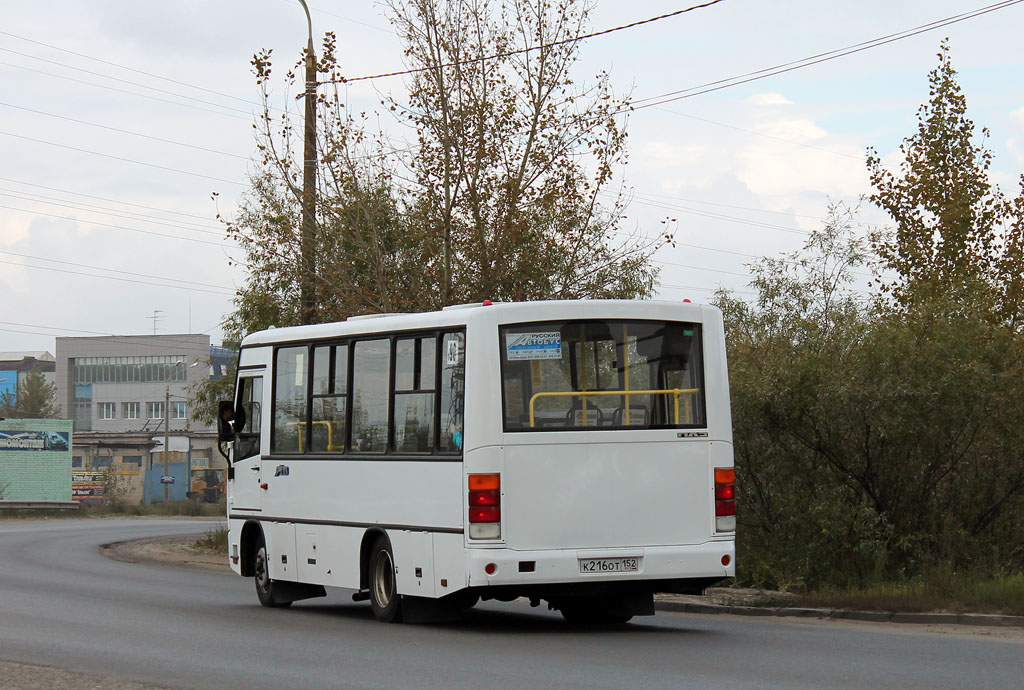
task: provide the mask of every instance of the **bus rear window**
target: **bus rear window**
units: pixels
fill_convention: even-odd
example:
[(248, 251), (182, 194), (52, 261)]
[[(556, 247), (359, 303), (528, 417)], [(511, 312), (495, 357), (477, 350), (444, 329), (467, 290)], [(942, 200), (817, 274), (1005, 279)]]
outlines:
[(508, 325), (500, 328), (504, 423), (505, 431), (582, 430), (706, 427), (700, 324), (633, 320), (579, 320)]

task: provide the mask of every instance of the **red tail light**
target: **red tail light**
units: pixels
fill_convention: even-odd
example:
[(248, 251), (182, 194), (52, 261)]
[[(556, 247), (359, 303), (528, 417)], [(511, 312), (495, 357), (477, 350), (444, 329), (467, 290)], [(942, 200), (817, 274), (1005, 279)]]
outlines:
[(494, 506), (496, 507), (500, 505), (500, 493), (497, 491), (469, 491), (469, 504), (471, 507), (488, 506)]
[(715, 468), (714, 473), (715, 483), (714, 487), (716, 523), (715, 527), (717, 532), (735, 531), (736, 520), (735, 473), (734, 468)]
[(501, 539), (501, 505), (500, 474), (468, 474), (468, 504), (469, 538), (474, 539)]
[(469, 521), (472, 523), (495, 523), (500, 521), (500, 509), (497, 507), (479, 507), (469, 509)]

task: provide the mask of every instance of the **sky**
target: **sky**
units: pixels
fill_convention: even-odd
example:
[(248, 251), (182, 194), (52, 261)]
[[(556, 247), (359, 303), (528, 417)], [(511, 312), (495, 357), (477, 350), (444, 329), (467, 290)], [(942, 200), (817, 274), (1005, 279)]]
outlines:
[[(54, 350), (54, 337), (123, 334), (208, 333), (216, 344), (236, 287), (245, 281), (237, 251), (215, 216), (231, 217), (253, 167), (253, 122), (260, 100), (249, 62), (259, 49), (271, 48), (280, 68), (295, 61), (307, 40), (306, 16), (297, 0), (176, 0), (168, 2), (36, 0), (5, 5), (0, 38), (0, 352)], [(972, 120), (989, 129), (993, 181), (1014, 195), (1024, 166), (1024, 3), (1016, 2), (989, 13), (814, 65), (637, 110), (628, 119), (629, 162), (618, 175), (632, 197), (623, 227), (652, 237), (668, 227), (677, 241), (653, 256), (661, 271), (658, 298), (706, 302), (720, 286), (749, 297), (749, 265), (756, 257), (796, 251), (825, 216), (830, 201), (854, 205), (871, 192), (864, 157), (869, 145), (895, 170), (900, 142), (915, 132), (917, 108), (928, 99), (928, 78), (942, 39), (947, 37)], [(877, 39), (992, 5), (995, 0), (724, 0), (713, 6), (585, 41), (576, 68), (581, 83), (608, 69), (617, 93), (649, 99)], [(310, 0), (314, 36), (333, 30), (344, 75), (352, 77), (404, 69), (401, 46), (380, 3)], [(685, 8), (696, 2), (598, 0), (592, 14), (593, 31), (617, 27)], [(353, 83), (345, 92), (352, 110), (388, 115), (379, 101), (406, 89), (402, 77)], [(861, 203), (857, 228), (865, 233), (887, 220), (868, 203)]]

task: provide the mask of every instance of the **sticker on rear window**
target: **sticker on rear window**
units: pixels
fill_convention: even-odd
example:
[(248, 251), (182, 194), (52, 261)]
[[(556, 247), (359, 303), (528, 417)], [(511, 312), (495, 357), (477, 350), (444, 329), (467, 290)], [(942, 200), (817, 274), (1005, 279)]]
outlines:
[(520, 360), (530, 360), (561, 359), (562, 355), (561, 338), (560, 332), (520, 333), (506, 333), (506, 356), (509, 361)]

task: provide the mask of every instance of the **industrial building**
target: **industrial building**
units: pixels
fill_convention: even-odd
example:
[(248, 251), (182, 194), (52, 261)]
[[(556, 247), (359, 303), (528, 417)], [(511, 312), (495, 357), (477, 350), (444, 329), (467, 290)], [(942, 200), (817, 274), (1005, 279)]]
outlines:
[(102, 471), (114, 476), (118, 498), (130, 503), (162, 501), (166, 487), (168, 500), (185, 500), (205, 488), (207, 497), (212, 497), (208, 487), (217, 483), (227, 465), (216, 449), (216, 430), (211, 426), (191, 421), (190, 398), (195, 387), (206, 378), (224, 376), (235, 354), (229, 349), (211, 345), (208, 334), (175, 334), (169, 335), (74, 337), (56, 338), (55, 377), (58, 400), (64, 415), (74, 421), (73, 467), (83, 478), (80, 482), (80, 500), (103, 500), (107, 498), (96, 486), (87, 491), (86, 478)]

